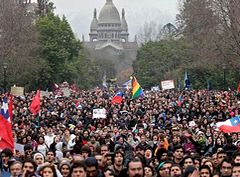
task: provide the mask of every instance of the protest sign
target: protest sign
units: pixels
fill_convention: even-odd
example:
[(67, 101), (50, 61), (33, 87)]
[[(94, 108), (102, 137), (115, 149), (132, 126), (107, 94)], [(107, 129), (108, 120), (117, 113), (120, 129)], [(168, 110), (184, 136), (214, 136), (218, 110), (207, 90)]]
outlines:
[(98, 118), (96, 119), (101, 118), (106, 118), (106, 111), (103, 107), (103, 109), (93, 109), (93, 118)]
[(13, 86), (12, 88), (11, 86), (11, 94), (15, 96), (24, 96), (24, 87), (17, 87)]
[(174, 89), (175, 88), (174, 84), (174, 80), (164, 80), (166, 81), (161, 81), (161, 84), (162, 90)]

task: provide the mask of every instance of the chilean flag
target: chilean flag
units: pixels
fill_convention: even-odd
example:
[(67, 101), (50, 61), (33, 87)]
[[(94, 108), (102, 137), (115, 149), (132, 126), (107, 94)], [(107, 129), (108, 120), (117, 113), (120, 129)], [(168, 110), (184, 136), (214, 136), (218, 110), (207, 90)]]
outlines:
[(239, 116), (236, 116), (223, 122), (220, 122), (216, 123), (217, 126), (219, 130), (223, 132), (228, 133), (240, 132), (240, 120)]
[(14, 141), (12, 131), (12, 96), (10, 96), (10, 100), (8, 105), (8, 99), (5, 97), (3, 98), (1, 106), (0, 115), (0, 149), (2, 150), (5, 148), (10, 148), (13, 152), (14, 146)]
[(121, 104), (123, 99), (123, 93), (121, 92), (117, 92), (117, 93), (112, 99), (112, 104)]

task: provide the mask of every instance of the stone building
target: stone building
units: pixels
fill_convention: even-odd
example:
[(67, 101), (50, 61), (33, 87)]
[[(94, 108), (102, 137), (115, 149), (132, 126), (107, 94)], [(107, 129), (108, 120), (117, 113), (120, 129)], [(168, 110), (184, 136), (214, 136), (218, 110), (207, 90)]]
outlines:
[[(132, 66), (133, 61), (136, 59), (137, 51), (138, 47), (136, 38), (135, 36), (135, 41), (131, 42), (129, 40), (128, 26), (127, 22), (125, 18), (125, 11), (126, 10), (122, 9), (121, 18), (118, 10), (115, 6), (112, 0), (106, 0), (105, 4), (101, 10), (97, 18), (97, 12), (96, 8), (94, 9), (93, 18), (90, 26), (89, 41), (85, 41), (83, 36), (83, 43), (88, 52), (89, 57), (98, 61), (102, 61), (106, 62), (113, 63), (113, 68), (119, 81), (122, 81), (126, 79), (131, 75), (133, 71)], [(107, 77), (115, 77), (108, 73), (107, 73)]]

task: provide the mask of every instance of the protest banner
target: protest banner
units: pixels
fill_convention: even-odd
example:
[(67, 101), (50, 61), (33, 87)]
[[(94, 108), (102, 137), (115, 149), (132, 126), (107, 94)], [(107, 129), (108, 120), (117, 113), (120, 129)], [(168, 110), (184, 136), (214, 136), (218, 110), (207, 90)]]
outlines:
[(102, 108), (104, 109), (93, 109), (93, 118), (99, 119), (100, 118), (106, 118), (106, 109)]
[(11, 94), (15, 96), (24, 96), (24, 87), (18, 87), (14, 86), (12, 87), (11, 88)]
[(174, 84), (174, 80), (164, 80), (166, 81), (161, 81), (161, 84), (162, 90), (174, 89), (175, 88)]

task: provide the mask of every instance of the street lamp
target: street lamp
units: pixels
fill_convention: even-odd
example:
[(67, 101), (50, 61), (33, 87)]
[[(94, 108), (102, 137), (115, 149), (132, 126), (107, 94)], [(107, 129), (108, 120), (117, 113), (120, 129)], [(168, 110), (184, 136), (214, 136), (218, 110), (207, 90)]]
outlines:
[(226, 65), (224, 62), (222, 67), (223, 69), (223, 88), (225, 92), (226, 89)]
[(6, 88), (7, 83), (6, 82), (6, 75), (7, 67), (7, 63), (3, 63), (3, 71), (4, 71), (3, 75), (4, 83), (3, 82), (4, 88), (4, 92), (5, 94), (7, 89)]

